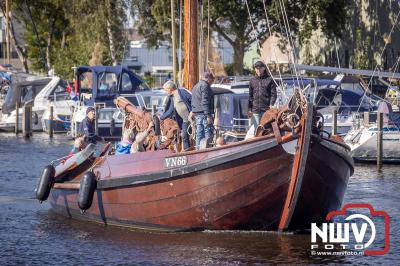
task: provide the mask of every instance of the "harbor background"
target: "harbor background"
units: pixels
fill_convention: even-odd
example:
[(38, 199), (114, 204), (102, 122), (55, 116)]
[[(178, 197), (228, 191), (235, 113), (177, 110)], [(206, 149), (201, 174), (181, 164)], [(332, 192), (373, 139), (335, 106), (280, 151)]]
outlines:
[[(373, 265), (397, 265), (400, 260), (400, 224), (399, 220), (400, 208), (400, 166), (385, 165), (380, 173), (374, 165), (357, 165), (354, 174), (349, 181), (344, 203), (370, 203), (378, 210), (385, 210), (390, 216), (390, 252), (383, 256), (312, 256), (310, 248), (310, 234), (280, 234), (273, 232), (215, 231), (175, 233), (143, 232), (79, 221), (57, 215), (52, 212), (47, 201), (41, 204), (35, 199), (34, 190), (43, 167), (51, 160), (67, 154), (73, 142), (65, 135), (57, 135), (51, 140), (47, 134), (34, 134), (29, 140), (11, 134), (1, 133), (0, 139), (0, 265), (166, 265), (203, 265), (220, 264), (224, 265), (247, 264), (337, 264)], [(380, 233), (383, 228), (376, 228)]]

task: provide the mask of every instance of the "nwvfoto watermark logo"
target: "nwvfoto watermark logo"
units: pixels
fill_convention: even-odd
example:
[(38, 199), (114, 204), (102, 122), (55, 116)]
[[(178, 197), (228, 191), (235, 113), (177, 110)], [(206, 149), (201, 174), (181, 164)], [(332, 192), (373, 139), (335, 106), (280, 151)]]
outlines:
[[(389, 251), (390, 241), (389, 236), (390, 224), (390, 216), (384, 211), (377, 211), (369, 204), (361, 203), (359, 204), (346, 204), (340, 211), (332, 211), (327, 215), (326, 220), (331, 222), (323, 224), (319, 226), (315, 223), (311, 223), (311, 254), (314, 255), (378, 255), (384, 255)], [(340, 222), (332, 221), (333, 217), (338, 217), (342, 218)], [(376, 248), (378, 239), (382, 247)], [(348, 215), (347, 211), (351, 209), (352, 213)], [(381, 227), (376, 225), (380, 223), (384, 223)], [(369, 215), (364, 213), (369, 210)]]

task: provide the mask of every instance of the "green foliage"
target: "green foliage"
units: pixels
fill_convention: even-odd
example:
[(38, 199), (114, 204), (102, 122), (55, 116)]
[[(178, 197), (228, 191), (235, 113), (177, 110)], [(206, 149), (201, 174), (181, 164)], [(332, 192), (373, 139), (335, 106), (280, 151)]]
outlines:
[(375, 64), (375, 62), (373, 62), (369, 59), (368, 52), (370, 49), (371, 44), (371, 40), (370, 36), (367, 36), (364, 40), (362, 37), (362, 33), (361, 29), (357, 28), (355, 34), (355, 46), (353, 66), (354, 68), (363, 69), (372, 69)]
[(345, 0), (302, 0), (301, 9), (301, 13), (306, 15), (303, 17), (297, 16), (297, 18), (302, 18), (302, 19), (299, 31), (299, 43), (301, 44), (306, 43), (311, 36), (313, 30), (320, 29), (331, 38), (341, 38), (342, 33), (348, 19), (347, 10), (349, 6), (349, 2)]
[[(233, 76), (235, 75), (234, 68), (234, 64), (226, 64), (225, 66), (224, 64), (224, 69), (227, 75), (229, 76)], [(245, 68), (243, 68), (243, 75), (253, 75), (254, 73), (255, 72), (251, 69)]]
[[(115, 54), (117, 59), (123, 58), (124, 48), (125, 44), (123, 30), (123, 23), (127, 21), (125, 10), (130, 5), (130, 0), (100, 0), (96, 1), (88, 0), (73, 0), (69, 1), (59, 0), (37, 0), (33, 1), (19, 0), (12, 0), (12, 12), (25, 25), (26, 29), (25, 39), (28, 47), (28, 57), (34, 70), (41, 72), (46, 72), (49, 68), (54, 68), (56, 73), (62, 77), (71, 79), (73, 74), (72, 67), (79, 65), (87, 65), (92, 57), (95, 45), (100, 42), (102, 49), (101, 63), (107, 65), (112, 64), (110, 45), (110, 37), (108, 33), (108, 25), (109, 25), (114, 46)], [(31, 12), (32, 18), (29, 14), (28, 5)], [(35, 33), (35, 28), (37, 31), (37, 36)], [(33, 23), (37, 26), (34, 28)]]
[(151, 87), (153, 87), (155, 82), (155, 79), (152, 75), (151, 77), (151, 73), (147, 72), (146, 72), (144, 76), (142, 77), (143, 81)]
[[(139, 18), (138, 25), (139, 30), (139, 34), (143, 35), (146, 39), (148, 47), (153, 48), (158, 47), (158, 42), (165, 40), (167, 36), (163, 35), (165, 31), (170, 31), (171, 24), (170, 5), (170, 0), (132, 0), (131, 10), (134, 15)], [(176, 7), (178, 4), (178, 0), (175, 1)], [(176, 17), (179, 17), (177, 10)], [(171, 40), (169, 35), (169, 40)]]

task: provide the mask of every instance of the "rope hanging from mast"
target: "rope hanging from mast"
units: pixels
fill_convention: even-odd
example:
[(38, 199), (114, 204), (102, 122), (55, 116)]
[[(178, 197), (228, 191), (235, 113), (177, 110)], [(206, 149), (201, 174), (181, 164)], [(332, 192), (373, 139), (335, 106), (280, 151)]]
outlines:
[[(400, 9), (399, 12), (398, 12), (394, 23), (388, 36), (390, 38), (393, 32), (396, 25), (397, 25), (400, 14)], [(379, 64), (377, 63), (375, 67), (367, 85), (367, 89), (369, 89), (370, 86), (373, 78), (377, 70)], [(358, 113), (360, 109), (364, 99), (366, 95), (366, 91), (365, 91), (360, 101), (360, 103), (358, 107), (357, 112)], [(382, 56), (385, 50), (388, 43), (389, 42), (385, 42), (385, 44), (381, 52), (379, 57), (382, 58)]]
[(287, 32), (287, 36), (291, 50), (291, 51), (290, 55), (292, 56), (293, 66), (293, 68), (297, 82), (300, 85), (299, 77), (296, 66), (296, 56), (294, 50), (294, 42), (291, 35), (291, 31), (286, 11), (285, 6), (282, 0), (279, 1), (279, 2), (283, 19), (286, 32)]
[(207, 0), (207, 41), (206, 58), (206, 67), (209, 68), (209, 56), (210, 38), (210, 0)]
[[(398, 12), (394, 23), (388, 36), (388, 38), (391, 38), (391, 36), (393, 32), (396, 25), (397, 25), (400, 14), (400, 9), (399, 12)], [(373, 76), (374, 76), (379, 64), (377, 63), (375, 67), (372, 75), (368, 83), (368, 89), (372, 81)], [(381, 52), (379, 57), (382, 58), (382, 56), (385, 50), (388, 43), (389, 42), (385, 42), (385, 44)]]
[[(271, 31), (269, 18), (267, 12), (266, 6), (265, 4), (265, 0), (263, 0), (263, 5), (266, 18), (268, 31), (269, 31), (269, 37), (272, 37), (272, 31)], [(274, 44), (273, 48), (273, 52), (275, 57), (275, 60), (277, 60), (276, 48)], [(280, 69), (279, 64), (277, 64), (278, 68), (278, 73), (281, 80), (282, 80), (282, 75)]]
[[(249, 17), (249, 19), (254, 33), (255, 31), (256, 35), (256, 40), (259, 51), (261, 51), (261, 46), (260, 41), (259, 41), (257, 32), (254, 26), (250, 11), (247, 0), (245, 0), (245, 2), (247, 9)], [(268, 68), (268, 64), (264, 64), (266, 65), (266, 68), (270, 76), (275, 84), (277, 88), (281, 88), (280, 87), (276, 81), (269, 67)]]
[(204, 54), (204, 39), (203, 28), (204, 10), (203, 1), (201, 0), (199, 1), (200, 7), (200, 33), (199, 44), (199, 48), (198, 53), (199, 53), (198, 57), (201, 58), (202, 58), (201, 63), (201, 64), (198, 70), (199, 72), (199, 77), (201, 73), (204, 72), (204, 58), (201, 57), (201, 53), (203, 52)]

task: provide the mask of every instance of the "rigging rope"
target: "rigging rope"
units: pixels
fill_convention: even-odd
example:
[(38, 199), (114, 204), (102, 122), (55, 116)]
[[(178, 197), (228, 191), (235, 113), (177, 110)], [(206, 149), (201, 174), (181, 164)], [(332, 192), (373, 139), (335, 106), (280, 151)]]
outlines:
[[(257, 44), (259, 51), (261, 51), (261, 47), (257, 32), (255, 29), (251, 15), (247, 0), (245, 0), (245, 2), (247, 9), (249, 17), (250, 22), (254, 33), (255, 31), (256, 33), (256, 38)], [(279, 87), (280, 91), (281, 89), (272, 74), (272, 73), (269, 68), (267, 64), (265, 64), (266, 66), (266, 68), (269, 74), (278, 89)]]
[[(204, 10), (203, 1), (201, 0), (199, 1), (200, 5), (200, 36), (198, 54), (198, 58), (204, 58), (201, 56), (202, 50), (204, 55), (204, 42), (203, 37), (204, 39), (203, 28)], [(201, 74), (204, 70), (204, 60), (201, 60), (201, 64), (199, 68), (198, 67), (199, 75), (200, 76)]]
[(209, 63), (209, 55), (210, 39), (210, 0), (208, 0), (207, 3), (208, 7), (207, 8), (208, 13), (207, 16), (207, 42), (206, 59), (206, 68), (209, 69), (208, 65)]
[(341, 68), (340, 63), (340, 61), (338, 51), (336, 40), (336, 38), (334, 38), (335, 47), (337, 60), (338, 66), (338, 68)]
[[(299, 86), (300, 84), (299, 77), (296, 66), (296, 58), (294, 50), (294, 42), (291, 35), (291, 31), (289, 23), (287, 16), (286, 10), (284, 5), (283, 0), (280, 0), (279, 2), (281, 9), (282, 16), (284, 21), (285, 30), (286, 30), (291, 50), (291, 51), (290, 55), (292, 56), (293, 66), (294, 71), (296, 79), (298, 83)], [(303, 82), (302, 85), (304, 85)]]
[[(269, 30), (269, 36), (272, 37), (272, 32), (270, 27), (270, 23), (266, 8), (265, 1), (266, 0), (263, 0), (263, 5), (264, 9), (267, 22), (268, 32)], [(276, 48), (274, 44), (273, 48), (273, 52), (275, 57), (275, 60), (279, 60), (277, 58), (276, 52)], [(282, 82), (282, 76), (279, 65), (277, 62), (279, 76)]]
[[(397, 24), (400, 14), (400, 9), (396, 17), (396, 19), (394, 23), (388, 36), (388, 38), (390, 38), (393, 32), (395, 27)], [(368, 83), (368, 87), (369, 87), (372, 81), (372, 79), (377, 69), (379, 64), (377, 63), (375, 67), (372, 75)], [(389, 42), (385, 42), (385, 44), (380, 54), (380, 58), (382, 58), (382, 56), (385, 50), (388, 43)]]
[[(392, 34), (394, 29), (397, 24), (400, 14), (400, 9), (397, 15), (394, 23), (388, 36), (390, 38)], [(373, 78), (377, 69), (379, 64), (377, 63), (371, 76), (367, 85), (367, 89), (369, 89)], [(357, 114), (359, 111), (361, 106), (364, 99), (366, 95), (366, 91), (365, 91), (360, 101), (360, 103), (357, 110)], [(382, 58), (382, 56), (385, 50), (388, 43), (389, 42), (385, 42), (385, 44), (380, 54), (380, 58)], [(371, 91), (372, 93), (372, 90)]]

